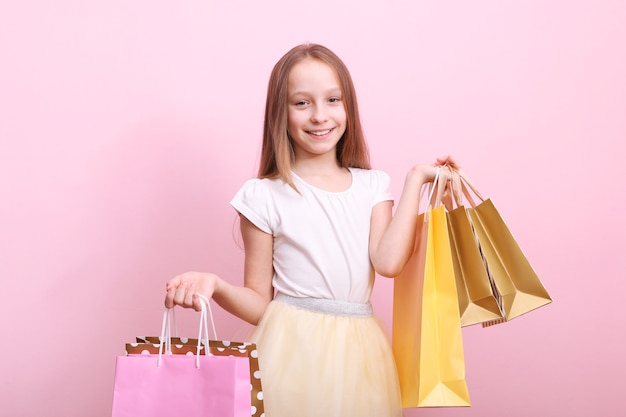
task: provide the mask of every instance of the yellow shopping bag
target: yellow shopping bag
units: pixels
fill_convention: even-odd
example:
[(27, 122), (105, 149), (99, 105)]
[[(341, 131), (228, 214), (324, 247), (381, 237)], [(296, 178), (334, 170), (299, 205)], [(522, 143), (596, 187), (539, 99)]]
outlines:
[(394, 294), (392, 340), (392, 347), (398, 369), (403, 407), (438, 407), (469, 406), (470, 402), (465, 376), (465, 366), (457, 292), (445, 208), (440, 206), (419, 216), (416, 243), (412, 256), (403, 271), (394, 281)]

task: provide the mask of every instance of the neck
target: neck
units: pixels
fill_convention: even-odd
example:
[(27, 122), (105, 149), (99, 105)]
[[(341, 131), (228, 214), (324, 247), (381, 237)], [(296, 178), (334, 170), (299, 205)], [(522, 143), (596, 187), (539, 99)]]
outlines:
[(341, 167), (335, 160), (335, 163), (326, 165), (318, 164), (298, 164), (293, 167), (293, 171), (296, 175), (309, 184), (317, 188), (331, 192), (342, 192), (350, 188), (352, 181), (352, 176), (350, 172), (347, 168)]
[(292, 166), (292, 170), (299, 176), (308, 176), (312, 175), (319, 176), (333, 175), (345, 171), (345, 168), (341, 167), (334, 154), (330, 157), (304, 158), (296, 158)]

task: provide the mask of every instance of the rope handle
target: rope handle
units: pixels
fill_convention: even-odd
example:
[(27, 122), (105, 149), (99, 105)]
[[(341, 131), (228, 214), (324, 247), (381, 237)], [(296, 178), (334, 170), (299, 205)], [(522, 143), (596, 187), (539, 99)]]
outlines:
[[(441, 166), (437, 166), (435, 177), (432, 182), (424, 183), (420, 191), (418, 203), (422, 201), (424, 190), (428, 189), (428, 194), (426, 211), (430, 208), (438, 207), (441, 203), (441, 198), (445, 189), (445, 183), (441, 181), (440, 176)], [(417, 204), (421, 206), (421, 203)]]
[(464, 171), (459, 168), (451, 168), (452, 177), (451, 184), (452, 195), (457, 206), (458, 207), (463, 205), (463, 197), (464, 195), (471, 207), (476, 207), (476, 203), (472, 195), (472, 192), (482, 203), (485, 199), (477, 188)]
[(454, 179), (455, 168), (448, 165), (444, 165), (442, 166), (437, 166), (437, 169), (435, 177), (431, 183), (424, 187), (420, 191), (419, 201), (421, 200), (424, 189), (429, 188), (428, 203), (425, 212), (425, 217), (424, 221), (428, 222), (428, 213), (433, 209), (438, 207), (443, 204), (448, 209), (448, 200), (444, 201), (444, 196), (447, 186), (447, 181), (442, 181), (441, 176), (441, 168), (447, 168), (451, 173)]
[[(209, 300), (206, 296), (197, 293), (201, 305), (199, 331), (198, 334), (198, 343), (196, 353), (196, 367), (200, 368), (200, 354), (204, 344), (204, 354), (209, 356), (209, 333), (208, 328), (209, 316), (211, 322), (214, 339), (217, 340), (217, 334), (214, 319)], [(166, 308), (163, 314), (163, 319), (162, 323), (157, 367), (161, 366), (163, 353), (172, 355), (171, 342), (171, 329), (172, 323), (176, 327), (174, 307), (170, 309)]]
[[(440, 171), (440, 167), (438, 166), (437, 168), (435, 177), (428, 187), (424, 187), (423, 186), (422, 191), (427, 188), (429, 189), (428, 199), (427, 200), (428, 204), (426, 208), (427, 211), (429, 207), (430, 206), (435, 206), (436, 204), (436, 198), (434, 202), (432, 197), (436, 197), (439, 193), (438, 192), (435, 196), (434, 192), (439, 181)], [(420, 194), (420, 199), (421, 197), (421, 192)]]

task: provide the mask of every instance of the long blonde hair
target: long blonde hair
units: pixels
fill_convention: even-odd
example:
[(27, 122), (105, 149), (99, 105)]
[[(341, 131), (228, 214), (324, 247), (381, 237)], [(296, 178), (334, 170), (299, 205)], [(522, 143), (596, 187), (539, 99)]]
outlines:
[(287, 134), (288, 118), (288, 91), (287, 87), (289, 74), (294, 65), (306, 58), (316, 59), (328, 65), (334, 69), (339, 79), (347, 119), (345, 132), (337, 146), (337, 160), (342, 167), (352, 167), (370, 169), (369, 153), (360, 121), (355, 89), (348, 69), (339, 57), (327, 48), (321, 45), (307, 43), (295, 47), (288, 52), (277, 62), (272, 71), (269, 82), (266, 103), (261, 157), (258, 178), (280, 178), (294, 188), (291, 172), (291, 168), (294, 157), (293, 146)]

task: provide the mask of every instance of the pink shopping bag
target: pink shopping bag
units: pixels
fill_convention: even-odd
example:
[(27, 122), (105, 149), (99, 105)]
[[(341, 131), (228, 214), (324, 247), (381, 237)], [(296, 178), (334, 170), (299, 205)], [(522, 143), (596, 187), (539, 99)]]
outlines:
[[(258, 353), (255, 343), (219, 340), (209, 340), (209, 351), (211, 355), (218, 356), (240, 356), (247, 357), (249, 361), (249, 375), (251, 388), (250, 393), (252, 407), (250, 411), (250, 417), (264, 417), (264, 410), (263, 393), (258, 358)], [(136, 342), (132, 343), (126, 343), (126, 355), (139, 354), (158, 354), (161, 346), (161, 340), (159, 336), (142, 336), (136, 338)], [(175, 337), (171, 337), (170, 343), (172, 353), (178, 355), (182, 355), (197, 354), (198, 339)], [(205, 346), (201, 346), (201, 352), (204, 352)]]
[(196, 350), (187, 354), (174, 354), (171, 344), (170, 329), (173, 314), (173, 310), (166, 309), (164, 315), (158, 353), (129, 354), (117, 357), (115, 375), (112, 413), (113, 417), (249, 417), (258, 411), (252, 405), (251, 392), (250, 355), (213, 355), (209, 350), (208, 327), (210, 308), (208, 299), (201, 297), (203, 301)]
[[(171, 417), (175, 416), (194, 417), (249, 417), (251, 408), (249, 362), (248, 357), (222, 356), (170, 355), (163, 355), (159, 366), (158, 354), (119, 356), (116, 363), (112, 417)], [(199, 367), (196, 367), (196, 359), (199, 359)]]

